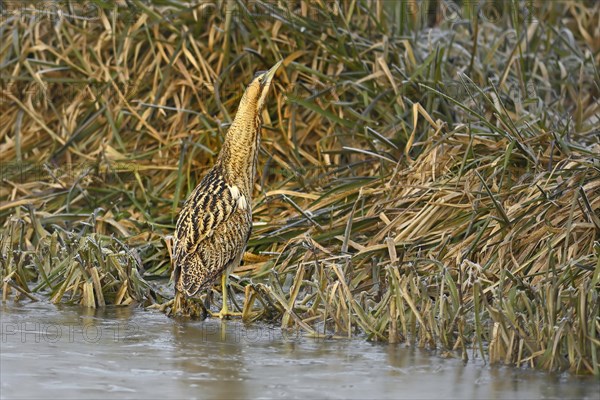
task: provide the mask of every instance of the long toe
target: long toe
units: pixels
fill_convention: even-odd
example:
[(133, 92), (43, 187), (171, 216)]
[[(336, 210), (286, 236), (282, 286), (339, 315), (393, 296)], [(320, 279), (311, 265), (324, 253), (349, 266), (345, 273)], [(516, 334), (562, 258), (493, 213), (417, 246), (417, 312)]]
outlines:
[(223, 319), (230, 319), (233, 317), (241, 317), (243, 314), (240, 312), (233, 312), (226, 309), (223, 309), (217, 313), (215, 312), (209, 312), (212, 317)]

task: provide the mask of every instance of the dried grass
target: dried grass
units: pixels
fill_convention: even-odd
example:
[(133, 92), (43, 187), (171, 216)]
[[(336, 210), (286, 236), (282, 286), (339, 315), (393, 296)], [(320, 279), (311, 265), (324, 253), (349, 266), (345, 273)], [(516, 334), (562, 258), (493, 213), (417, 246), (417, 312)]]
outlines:
[[(465, 359), (479, 356), (490, 362), (600, 375), (600, 271), (599, 74), (599, 5), (594, 2), (501, 2), (477, 17), (468, 4), (460, 10), (467, 23), (453, 25), (451, 10), (426, 11), (434, 2), (341, 1), (337, 3), (273, 2), (167, 3), (151, 5), (135, 1), (113, 5), (98, 2), (84, 15), (75, 3), (64, 4), (63, 17), (2, 1), (0, 151), (2, 183), (0, 190), (2, 300), (41, 299), (93, 306), (164, 303), (173, 293), (165, 285), (171, 271), (170, 240), (178, 208), (215, 158), (242, 91), (255, 72), (284, 59), (264, 120), (260, 175), (253, 200), (255, 226), (245, 263), (237, 268), (232, 290), (249, 298), (245, 311), (249, 320), (278, 320), (284, 329), (299, 329), (313, 336), (348, 337), (366, 335), (369, 339), (456, 350)], [(526, 18), (525, 6), (533, 6), (533, 19)]]

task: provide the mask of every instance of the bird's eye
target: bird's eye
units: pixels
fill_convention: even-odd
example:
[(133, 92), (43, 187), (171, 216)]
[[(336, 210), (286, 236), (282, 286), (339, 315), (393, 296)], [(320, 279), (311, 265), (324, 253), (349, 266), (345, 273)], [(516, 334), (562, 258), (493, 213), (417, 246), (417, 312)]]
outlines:
[(257, 71), (254, 75), (254, 79), (259, 78), (259, 80), (262, 80), (261, 76), (267, 71)]

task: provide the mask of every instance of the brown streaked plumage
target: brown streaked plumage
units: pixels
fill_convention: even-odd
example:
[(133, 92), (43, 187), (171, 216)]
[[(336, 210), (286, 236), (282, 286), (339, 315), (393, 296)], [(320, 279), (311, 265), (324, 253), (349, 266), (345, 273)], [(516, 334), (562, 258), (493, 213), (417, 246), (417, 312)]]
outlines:
[(234, 314), (229, 312), (227, 304), (226, 280), (231, 271), (239, 264), (251, 232), (252, 224), (251, 195), (255, 176), (260, 135), (261, 115), (273, 76), (281, 64), (281, 60), (268, 71), (255, 77), (246, 90), (241, 100), (234, 120), (227, 133), (220, 153), (215, 164), (187, 199), (180, 213), (176, 226), (174, 249), (174, 275), (176, 294), (176, 300), (182, 294), (186, 297), (193, 297), (199, 292), (209, 288), (218, 277), (222, 277), (223, 308), (218, 315), (222, 318)]

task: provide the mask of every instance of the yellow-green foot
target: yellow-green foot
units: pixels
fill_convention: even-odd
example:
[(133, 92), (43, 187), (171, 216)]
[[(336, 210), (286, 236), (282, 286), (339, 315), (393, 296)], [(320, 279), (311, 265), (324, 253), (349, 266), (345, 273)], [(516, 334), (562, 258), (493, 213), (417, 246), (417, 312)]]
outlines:
[(220, 318), (221, 319), (228, 319), (232, 317), (242, 316), (242, 312), (233, 312), (229, 311), (228, 306), (227, 278), (227, 273), (223, 273), (221, 280), (222, 298), (223, 305), (221, 311), (218, 313), (209, 312), (211, 316)]
[(229, 319), (232, 317), (241, 317), (243, 313), (239, 312), (234, 312), (230, 311), (226, 308), (224, 308), (219, 312), (209, 312), (212, 317), (223, 319)]

